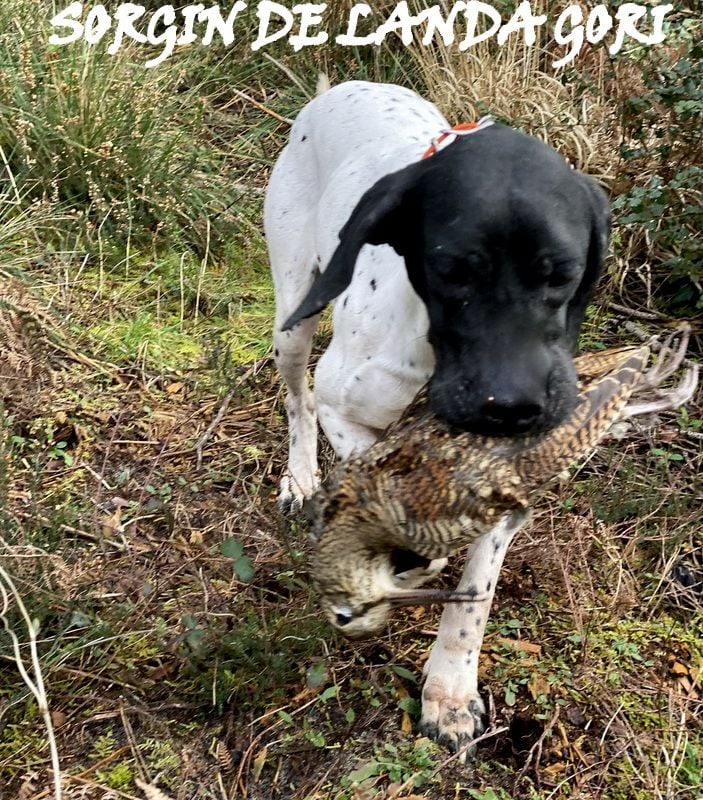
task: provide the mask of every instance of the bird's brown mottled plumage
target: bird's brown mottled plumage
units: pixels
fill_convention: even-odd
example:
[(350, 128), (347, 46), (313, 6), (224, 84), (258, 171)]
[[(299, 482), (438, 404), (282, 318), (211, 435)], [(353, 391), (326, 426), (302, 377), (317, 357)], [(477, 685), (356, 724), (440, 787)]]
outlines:
[[(449, 425), (429, 412), (426, 390), (422, 390), (398, 422), (389, 428), (383, 438), (362, 454), (339, 465), (316, 498), (315, 534), (317, 539), (313, 568), (327, 616), (334, 620), (340, 607), (357, 616), (382, 603), (391, 588), (393, 551), (408, 551), (429, 560), (447, 557), (491, 529), (504, 514), (529, 508), (535, 493), (570, 464), (588, 455), (617, 419), (642, 375), (649, 357), (649, 347), (631, 347), (585, 355), (574, 361), (583, 382), (575, 409), (567, 421), (545, 435), (510, 438), (493, 438), (450, 429)], [(389, 610), (379, 608), (379, 621)]]

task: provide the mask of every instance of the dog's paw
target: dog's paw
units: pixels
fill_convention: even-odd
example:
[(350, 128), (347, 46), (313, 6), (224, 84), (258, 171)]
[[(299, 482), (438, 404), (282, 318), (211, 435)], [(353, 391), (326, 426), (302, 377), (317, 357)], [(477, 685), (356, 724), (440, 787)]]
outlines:
[(461, 761), (465, 760), (466, 754), (473, 755), (472, 748), (468, 747), (473, 740), (482, 733), (485, 728), (483, 721), (485, 707), (479, 695), (474, 692), (461, 691), (460, 681), (433, 676), (428, 678), (423, 688), (422, 699), (422, 712), (420, 731), (425, 735), (436, 740), (452, 752), (465, 748)]
[(290, 471), (286, 471), (279, 484), (278, 505), (282, 513), (287, 514), (295, 514), (301, 511), (305, 503), (317, 490), (319, 486), (319, 474), (314, 475), (303, 485), (291, 475)]

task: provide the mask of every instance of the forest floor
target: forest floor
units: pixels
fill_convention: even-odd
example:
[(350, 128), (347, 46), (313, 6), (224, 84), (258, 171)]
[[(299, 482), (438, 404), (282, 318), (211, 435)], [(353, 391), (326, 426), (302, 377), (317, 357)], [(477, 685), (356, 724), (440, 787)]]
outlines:
[[(670, 579), (673, 568), (693, 576), (701, 553), (701, 410), (699, 402), (605, 446), (538, 503), (533, 523), (517, 538), (502, 574), (481, 658), (481, 689), (490, 709), (489, 732), (465, 766), (417, 733), (421, 669), (438, 623), (439, 608), (397, 611), (385, 635), (354, 645), (333, 633), (319, 612), (307, 565), (306, 521), (279, 515), (275, 487), (286, 456), (284, 408), (269, 344), (272, 298), (262, 239), (245, 229), (225, 266), (184, 271), (182, 258), (145, 256), (107, 273), (92, 265), (70, 279), (37, 267), (32, 286), (11, 280), (5, 283), (3, 412), (0, 418), (0, 517), (5, 567), (37, 626), (37, 644), (66, 798), (142, 798), (137, 780), (171, 798), (355, 798), (606, 798), (612, 800), (701, 797), (703, 656), (701, 595)], [(8, 637), (0, 637), (0, 798), (47, 798), (51, 793), (47, 733), (35, 702), (18, 672)], [(625, 341), (621, 321), (603, 304), (588, 315), (583, 344), (591, 349)], [(13, 603), (7, 621), (19, 638), (21, 658), (30, 665), (29, 631)], [(329, 331), (323, 323), (317, 352)]]

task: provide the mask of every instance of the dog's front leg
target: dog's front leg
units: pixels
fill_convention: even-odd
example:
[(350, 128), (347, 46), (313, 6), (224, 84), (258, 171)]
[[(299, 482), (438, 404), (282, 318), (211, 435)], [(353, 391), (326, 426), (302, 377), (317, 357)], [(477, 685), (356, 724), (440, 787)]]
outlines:
[(317, 417), (313, 393), (307, 383), (307, 368), (314, 332), (319, 316), (304, 320), (291, 332), (280, 331), (282, 313), (278, 313), (274, 330), (274, 357), (281, 376), (287, 388), (286, 406), (289, 430), (289, 457), (287, 469), (281, 479), (279, 495), (279, 505), (283, 511), (298, 511), (305, 501), (314, 494), (319, 484), (317, 453)]
[(481, 646), (494, 592), (503, 560), (512, 537), (529, 518), (529, 512), (516, 512), (505, 516), (493, 530), (479, 538), (470, 548), (458, 590), (477, 597), (472, 602), (447, 604), (442, 615), (437, 638), (425, 667), (425, 677), (422, 695), (421, 731), (454, 751), (467, 745), (482, 732), (485, 707), (478, 693), (478, 663)]

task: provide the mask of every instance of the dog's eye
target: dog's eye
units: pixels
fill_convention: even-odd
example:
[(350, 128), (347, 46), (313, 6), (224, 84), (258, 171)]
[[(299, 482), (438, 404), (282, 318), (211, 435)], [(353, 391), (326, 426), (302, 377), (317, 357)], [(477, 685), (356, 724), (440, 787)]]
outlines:
[(572, 282), (573, 278), (571, 274), (562, 271), (556, 270), (549, 275), (547, 282), (548, 287), (554, 289), (563, 288)]
[(470, 253), (459, 256), (443, 253), (436, 253), (436, 268), (446, 283), (455, 287), (469, 287), (477, 280), (487, 278), (490, 274), (490, 262), (477, 253)]

